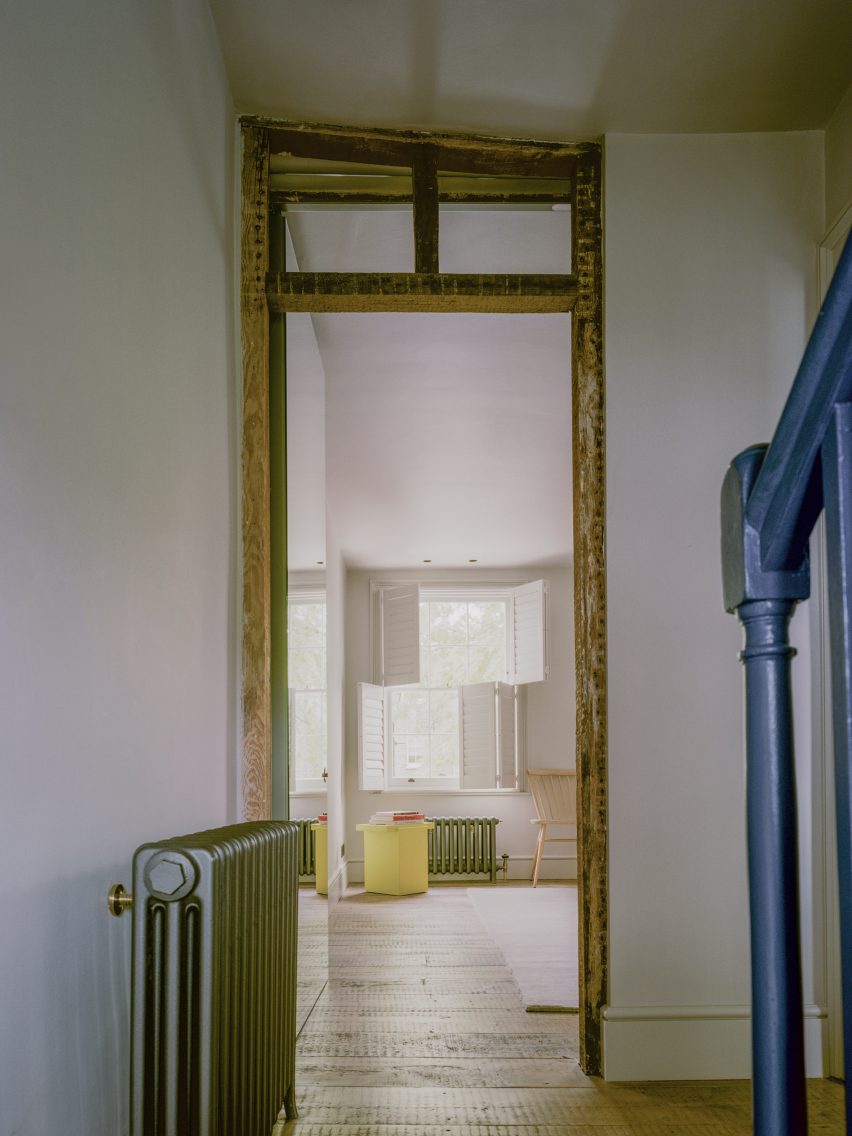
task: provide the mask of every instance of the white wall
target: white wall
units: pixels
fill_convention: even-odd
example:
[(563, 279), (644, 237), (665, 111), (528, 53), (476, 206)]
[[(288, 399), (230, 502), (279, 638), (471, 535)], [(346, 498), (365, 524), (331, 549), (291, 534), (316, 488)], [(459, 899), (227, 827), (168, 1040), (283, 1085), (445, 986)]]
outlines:
[[(742, 686), (739, 623), (721, 610), (718, 494), (729, 459), (752, 442), (769, 439), (800, 358), (814, 309), (815, 247), (823, 228), (822, 139), (817, 133), (727, 136), (609, 136), (606, 141), (606, 261), (609, 655), (610, 677), (610, 1004), (604, 1029), (607, 1077), (745, 1076), (748, 1068), (749, 969), (743, 787)], [(798, 734), (800, 762), (808, 763), (807, 706)], [(796, 659), (796, 685), (807, 695), (807, 657)], [(794, 619), (795, 641), (807, 645), (807, 615)], [(819, 1021), (808, 1023), (812, 1056), (819, 1057)], [(813, 960), (807, 958), (806, 999), (813, 996)], [(807, 848), (802, 873), (806, 891), (811, 880)]]
[[(363, 837), (354, 826), (366, 822), (376, 809), (420, 806), (432, 815), (495, 816), (501, 818), (497, 838), (497, 852), (510, 854), (510, 877), (530, 879), (536, 831), (529, 821), (535, 815), (529, 793), (507, 794), (496, 792), (478, 794), (438, 791), (386, 793), (365, 792), (358, 789), (358, 760), (356, 683), (373, 680), (369, 622), (370, 608), (370, 580), (425, 579), (422, 573), (386, 570), (362, 571), (350, 570), (347, 579), (346, 641), (346, 711), (345, 804), (347, 857), (350, 882), (363, 881)], [(432, 570), (427, 579), (431, 582), (466, 580), (510, 582), (544, 578), (550, 581), (551, 678), (546, 682), (526, 686), (526, 764), (531, 768), (573, 768), (575, 764), (575, 701), (573, 603), (573, 581), (570, 569), (530, 566), (522, 569), (479, 571)], [(574, 878), (577, 870), (574, 845), (556, 846), (548, 846), (542, 870), (543, 878)]]
[(328, 508), (326, 534), (327, 556), (327, 620), (328, 744), (328, 834), (329, 900), (332, 904), (339, 899), (346, 885), (345, 857), (340, 848), (348, 840), (345, 825), (347, 815), (344, 786), (344, 758), (345, 736), (344, 706), (346, 685), (345, 674), (345, 642), (348, 599), (346, 583), (346, 568), (341, 551), (333, 512)]
[[(311, 315), (306, 313), (291, 313), (286, 316), (286, 398), (287, 534), (288, 588), (301, 585), (326, 588), (326, 516), (325, 483), (326, 454), (325, 445), (325, 376), (318, 350)], [(292, 795), (289, 814), (283, 810), (279, 794), (290, 791), (273, 772), (272, 817), (313, 818), (327, 809), (327, 792)], [(296, 264), (288, 232), (285, 264)]]
[(203, 0), (139, 4), (42, 2), (4, 5), (0, 44), (0, 250), (0, 699), (2, 786), (0, 793), (0, 969), (4, 978), (0, 1046), (0, 1134), (40, 1136), (59, 1128), (70, 1136), (112, 1136), (127, 1131), (129, 922), (106, 914), (106, 889), (117, 879), (129, 885), (131, 853), (144, 840), (224, 822), (234, 812), (236, 479), (237, 459), (233, 324), (233, 111), (210, 14)]

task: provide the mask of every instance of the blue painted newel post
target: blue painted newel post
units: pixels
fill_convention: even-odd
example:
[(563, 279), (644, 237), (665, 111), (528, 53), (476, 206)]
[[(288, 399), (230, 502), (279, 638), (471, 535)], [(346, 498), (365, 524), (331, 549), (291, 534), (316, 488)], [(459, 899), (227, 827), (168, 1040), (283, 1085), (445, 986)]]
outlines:
[(746, 779), (752, 975), (753, 1116), (755, 1136), (807, 1136), (799, 926), (797, 834), (790, 665), (794, 650), (789, 644), (788, 623), (796, 603), (809, 595), (809, 567), (807, 557), (793, 570), (763, 571), (758, 536), (747, 522), (746, 504), (768, 447), (762, 446), (743, 451), (730, 465), (722, 490), (722, 549), (724, 609), (740, 616), (746, 641), (740, 657), (746, 669)]

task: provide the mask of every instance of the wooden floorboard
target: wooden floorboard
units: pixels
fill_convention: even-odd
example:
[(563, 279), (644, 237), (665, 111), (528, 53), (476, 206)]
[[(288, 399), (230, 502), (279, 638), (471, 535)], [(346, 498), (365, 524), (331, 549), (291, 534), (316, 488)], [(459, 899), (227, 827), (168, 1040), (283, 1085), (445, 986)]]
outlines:
[[(302, 896), (301, 913), (305, 933), (299, 971), (299, 1014), (304, 1020), (297, 1046), (298, 1121), (279, 1120), (274, 1136), (748, 1136), (751, 1132), (751, 1088), (748, 1082), (661, 1082), (613, 1084), (585, 1076), (578, 1066), (578, 1018), (574, 1015), (526, 1015), (513, 975), (477, 917), (465, 888), (440, 888), (422, 896), (394, 898), (355, 892), (335, 907), (327, 947), (323, 941), (325, 900)], [(836, 1136), (843, 1131), (843, 1088), (825, 1080), (808, 1084), (810, 1136)]]
[(332, 1065), (325, 1059), (302, 1055), (299, 1059), (299, 1069), (303, 1083), (313, 1087), (327, 1085), (337, 1087), (377, 1087), (402, 1083), (413, 1086), (466, 1087), (488, 1088), (493, 1087), (561, 1087), (589, 1082), (574, 1059), (507, 1058), (497, 1061), (486, 1058), (463, 1058), (444, 1056), (437, 1058), (374, 1058), (361, 1056), (340, 1058)]

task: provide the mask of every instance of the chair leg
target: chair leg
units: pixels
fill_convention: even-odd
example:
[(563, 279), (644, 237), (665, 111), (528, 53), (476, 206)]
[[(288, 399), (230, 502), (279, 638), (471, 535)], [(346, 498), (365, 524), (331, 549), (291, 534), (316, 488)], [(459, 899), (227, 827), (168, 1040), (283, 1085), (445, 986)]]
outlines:
[(536, 888), (538, 879), (542, 856), (545, 832), (545, 826), (542, 824), (539, 829), (535, 852), (532, 883)]

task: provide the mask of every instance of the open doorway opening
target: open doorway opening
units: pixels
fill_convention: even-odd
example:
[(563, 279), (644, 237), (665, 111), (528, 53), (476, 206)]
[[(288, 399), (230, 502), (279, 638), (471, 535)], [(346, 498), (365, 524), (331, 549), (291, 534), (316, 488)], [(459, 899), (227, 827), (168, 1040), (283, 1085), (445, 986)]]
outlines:
[[(246, 506), (246, 564), (264, 558), (264, 492), (268, 492), (263, 465), (263, 353), (257, 349), (268, 336), (268, 311), (403, 312), (419, 311), (539, 313), (571, 311), (571, 410), (574, 469), (575, 607), (577, 690), (578, 853), (581, 901), (580, 961), (581, 981), (581, 1045), (584, 1068), (595, 1073), (600, 1065), (600, 1008), (604, 999), (606, 970), (605, 663), (603, 552), (603, 419), (600, 281), (600, 156), (597, 146), (524, 143), (348, 131), (344, 128), (313, 128), (251, 123), (244, 127), (243, 347), (246, 408), (261, 407), (259, 420), (248, 414), (244, 446)], [(293, 153), (322, 160), (341, 158), (341, 144), (349, 162), (353, 155), (412, 171), (415, 273), (314, 271), (268, 275), (269, 154)], [(572, 231), (572, 274), (438, 272), (441, 170), (489, 175), (508, 171), (514, 176), (565, 174), (569, 183)], [(245, 748), (246, 815), (263, 815), (268, 704), (264, 698), (263, 626), (253, 640), (251, 630), (270, 599), (262, 577), (248, 573), (244, 599), (247, 628), (244, 662)]]

